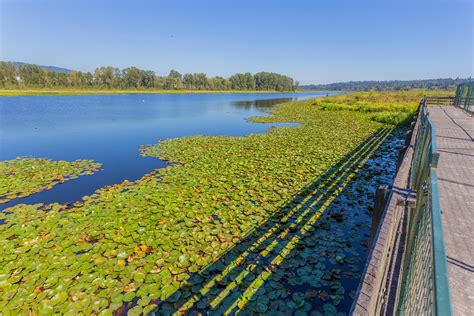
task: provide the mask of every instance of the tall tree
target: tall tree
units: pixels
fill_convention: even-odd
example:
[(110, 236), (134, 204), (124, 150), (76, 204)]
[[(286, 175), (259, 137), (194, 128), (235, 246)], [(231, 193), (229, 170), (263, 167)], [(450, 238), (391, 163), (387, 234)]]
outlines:
[(231, 84), (232, 89), (237, 90), (255, 90), (255, 81), (253, 76), (249, 73), (237, 73), (229, 78), (229, 80)]
[(201, 90), (207, 90), (209, 87), (207, 75), (203, 73), (195, 73), (194, 76), (195, 83), (196, 87), (196, 89)]
[(165, 81), (165, 89), (181, 89), (182, 87), (182, 76), (179, 72), (175, 70), (171, 70), (168, 76)]
[(230, 90), (231, 85), (229, 81), (222, 77), (217, 76), (215, 77), (209, 78), (209, 86), (211, 90)]
[(196, 89), (196, 84), (195, 79), (193, 74), (187, 73), (183, 75), (183, 84), (185, 89)]
[(95, 69), (94, 76), (96, 81), (98, 85), (102, 86), (111, 87), (114, 78), (114, 74), (116, 73), (114, 68), (110, 66), (105, 66), (107, 67), (100, 67)]
[(142, 86), (146, 88), (153, 88), (154, 86), (155, 74), (153, 71), (149, 71), (143, 71), (141, 72)]
[(21, 64), (18, 71), (19, 76), (24, 84), (26, 85), (33, 86), (44, 86), (46, 83), (46, 71), (44, 70), (40, 67), (36, 65), (28, 64)]
[(123, 69), (122, 73), (125, 86), (128, 88), (138, 88), (142, 86), (142, 75), (141, 70), (136, 67), (130, 67)]
[(0, 85), (3, 86), (13, 85), (18, 83), (16, 76), (17, 78), (16, 70), (15, 66), (10, 63), (4, 62), (0, 62)]

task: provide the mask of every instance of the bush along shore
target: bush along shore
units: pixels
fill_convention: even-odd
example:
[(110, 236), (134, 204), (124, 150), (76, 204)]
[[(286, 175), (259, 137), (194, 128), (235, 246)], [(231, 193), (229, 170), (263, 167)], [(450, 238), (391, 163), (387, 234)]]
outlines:
[(252, 134), (245, 137), (217, 137), (197, 136), (167, 140), (141, 148), (141, 153), (177, 163), (148, 174), (134, 182), (127, 181), (102, 188), (73, 205), (17, 205), (0, 213), (0, 263), (3, 268), (0, 277), (0, 310), (14, 312), (67, 313), (137, 314), (200, 311), (263, 313), (271, 311), (307, 313), (311, 311), (333, 314), (338, 311), (347, 312), (363, 266), (370, 227), (370, 207), (376, 185), (390, 183), (395, 167), (395, 159), (403, 137), (403, 127), (398, 126), (413, 114), (420, 96), (416, 93), (365, 93), (287, 103), (276, 106), (269, 116), (253, 118), (253, 122), (295, 122), (300, 126), (271, 128), (266, 134)]

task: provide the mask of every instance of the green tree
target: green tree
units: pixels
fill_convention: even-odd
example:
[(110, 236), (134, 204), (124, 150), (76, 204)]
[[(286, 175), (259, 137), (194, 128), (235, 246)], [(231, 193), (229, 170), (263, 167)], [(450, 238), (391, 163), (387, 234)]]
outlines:
[(101, 67), (97, 68), (96, 69), (94, 73), (94, 77), (97, 84), (97, 85), (102, 86), (111, 87), (114, 78), (115, 70), (113, 67), (109, 66), (105, 67)]
[(89, 87), (93, 85), (94, 83), (94, 76), (89, 72), (88, 72), (83, 75), (83, 82), (82, 86), (89, 86)]
[(68, 75), (64, 73), (59, 73), (51, 71), (45, 71), (45, 77), (46, 81), (45, 85), (49, 87), (65, 87), (69, 86)]
[(254, 75), (254, 78), (257, 90), (263, 90), (290, 91), (295, 89), (295, 85), (293, 79), (287, 76), (281, 75), (276, 73), (266, 72), (259, 72)]
[(231, 88), (235, 90), (255, 90), (255, 81), (253, 76), (249, 73), (237, 73), (229, 78), (229, 80), (231, 84)]
[(19, 68), (18, 73), (21, 80), (26, 86), (43, 86), (47, 83), (46, 76), (46, 71), (44, 70), (40, 67), (36, 65), (28, 64), (22, 64)]
[(165, 89), (181, 89), (182, 87), (182, 76), (179, 72), (175, 70), (171, 70), (168, 76), (165, 81)]
[(217, 76), (215, 77), (209, 78), (209, 86), (211, 90), (229, 90), (231, 89), (231, 85), (230, 81), (222, 77)]
[(194, 75), (189, 73), (185, 73), (183, 77), (183, 85), (185, 89), (196, 89), (196, 84)]
[(80, 72), (76, 71), (72, 71), (67, 74), (69, 85), (73, 86), (74, 87), (80, 87), (85, 84), (84, 83), (83, 74)]
[(125, 68), (122, 72), (124, 83), (127, 88), (138, 88), (142, 86), (142, 75), (141, 70), (136, 67), (127, 67), (129, 68)]
[(152, 86), (156, 89), (165, 89), (166, 77), (159, 76), (155, 75), (154, 80), (154, 86)]
[(15, 66), (10, 63), (6, 62), (0, 62), (0, 85), (4, 87), (7, 86), (11, 85), (15, 85), (18, 83), (16, 77), (17, 75)]
[(142, 86), (146, 88), (152, 88), (154, 87), (155, 73), (152, 71), (141, 71), (141, 74)]
[(195, 73), (194, 75), (195, 85), (196, 89), (201, 90), (205, 90), (209, 89), (209, 84), (208, 79), (206, 74), (202, 73)]

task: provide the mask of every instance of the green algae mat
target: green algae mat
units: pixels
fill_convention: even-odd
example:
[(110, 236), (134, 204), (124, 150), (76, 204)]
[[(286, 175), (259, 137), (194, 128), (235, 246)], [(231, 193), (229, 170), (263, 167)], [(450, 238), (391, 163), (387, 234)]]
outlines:
[[(392, 123), (402, 122), (416, 107), (419, 96), (414, 96), (402, 109), (387, 103), (388, 96), (396, 100), (396, 96), (388, 94), (357, 94), (353, 97), (341, 96), (324, 100), (350, 106), (356, 96), (366, 102), (365, 107), (337, 109), (312, 100), (287, 103), (275, 107), (270, 116), (252, 118), (256, 122), (295, 122), (300, 126), (271, 128), (267, 134), (254, 134), (244, 137), (214, 137), (198, 136), (167, 140), (140, 148), (143, 155), (158, 157), (176, 163), (146, 175), (138, 180), (105, 187), (72, 206), (58, 204), (16, 205), (0, 213), (0, 310), (7, 314), (113, 314), (230, 313), (241, 312), (245, 314), (275, 312), (304, 314), (335, 314), (340, 310), (347, 311), (347, 305), (358, 279), (370, 227), (369, 205), (376, 185), (390, 183), (394, 170), (397, 144), (402, 138), (402, 132), (384, 119), (389, 116), (397, 118)], [(376, 112), (365, 111), (370, 106), (379, 108)]]
[(57, 184), (62, 183), (67, 180), (76, 178), (82, 175), (88, 175), (100, 169), (101, 165), (90, 160), (79, 160), (71, 162), (63, 161), (53, 161), (42, 158), (17, 158), (17, 159), (5, 161), (0, 161), (0, 204), (5, 203), (17, 198), (25, 197), (43, 190), (50, 189)]

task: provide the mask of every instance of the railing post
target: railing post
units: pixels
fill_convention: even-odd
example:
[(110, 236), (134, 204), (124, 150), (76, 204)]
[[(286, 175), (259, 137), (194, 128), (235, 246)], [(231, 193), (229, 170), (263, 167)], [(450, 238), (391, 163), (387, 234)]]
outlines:
[(372, 215), (372, 221), (371, 232), (369, 242), (369, 250), (370, 250), (377, 232), (379, 225), (385, 209), (385, 207), (391, 192), (390, 186), (386, 185), (382, 185), (377, 188), (375, 194), (374, 203), (374, 207)]
[(455, 101), (454, 104), (455, 106), (459, 106), (460, 102), (461, 92), (462, 89), (462, 85), (458, 85), (456, 89)]
[(470, 107), (471, 97), (472, 91), (473, 93), (472, 89), (472, 85), (468, 85), (468, 92), (467, 92), (465, 101), (464, 106), (465, 111), (469, 111)]

